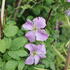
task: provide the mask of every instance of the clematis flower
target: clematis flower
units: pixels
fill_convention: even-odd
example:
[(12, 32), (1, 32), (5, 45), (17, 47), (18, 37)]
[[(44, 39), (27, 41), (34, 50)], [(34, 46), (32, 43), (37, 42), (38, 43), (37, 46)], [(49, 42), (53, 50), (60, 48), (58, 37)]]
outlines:
[(46, 56), (46, 50), (45, 45), (41, 44), (42, 45), (38, 45), (32, 44), (31, 43), (26, 45), (25, 44), (25, 48), (27, 48), (30, 52), (30, 56), (26, 59), (25, 64), (31, 65), (34, 64), (38, 64), (40, 59), (47, 57)]
[(34, 19), (32, 20), (34, 21), (28, 20), (27, 21), (25, 24), (24, 23), (22, 27), (26, 30), (29, 30), (29, 32), (27, 32), (25, 36), (27, 37), (30, 42), (34, 42), (36, 40), (40, 41), (44, 41), (47, 40), (49, 35), (48, 35), (44, 29), (46, 25), (46, 23), (45, 19), (41, 17), (38, 17)]
[(67, 2), (70, 2), (70, 0), (67, 0)]

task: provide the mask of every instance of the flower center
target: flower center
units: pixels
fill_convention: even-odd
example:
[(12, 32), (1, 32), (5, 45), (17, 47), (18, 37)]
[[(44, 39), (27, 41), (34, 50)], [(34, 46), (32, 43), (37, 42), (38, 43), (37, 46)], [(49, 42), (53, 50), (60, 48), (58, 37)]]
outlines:
[(35, 26), (33, 30), (36, 31), (37, 29)]
[(37, 55), (37, 52), (35, 50), (33, 53), (33, 56)]
[(37, 25), (34, 25), (33, 30), (36, 31), (39, 29), (35, 26)]

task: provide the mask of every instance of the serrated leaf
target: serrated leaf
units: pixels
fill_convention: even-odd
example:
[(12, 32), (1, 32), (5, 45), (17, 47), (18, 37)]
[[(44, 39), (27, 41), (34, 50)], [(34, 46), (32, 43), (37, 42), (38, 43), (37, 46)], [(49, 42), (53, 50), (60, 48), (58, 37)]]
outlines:
[(4, 53), (6, 50), (6, 45), (5, 40), (0, 40), (0, 52)]
[(52, 70), (56, 70), (55, 67), (55, 63), (54, 62), (50, 62), (50, 67)]
[(23, 61), (21, 61), (23, 60), (19, 61), (18, 68), (18, 70), (23, 70), (24, 66), (25, 65)]
[(6, 64), (5, 66), (5, 70), (15, 70), (18, 64), (17, 61), (13, 60), (9, 60)]
[(4, 30), (4, 32), (5, 36), (10, 37), (12, 37), (16, 35), (18, 31), (18, 27), (16, 26), (11, 25), (7, 25)]
[(0, 52), (4, 53), (6, 50), (7, 48), (8, 50), (11, 46), (11, 39), (10, 39), (4, 38), (6, 39), (0, 40)]
[(3, 59), (6, 61), (11, 59), (12, 58), (8, 55), (7, 51), (3, 56)]
[(21, 48), (27, 43), (27, 39), (24, 37), (17, 37), (19, 38), (15, 38), (13, 41), (12, 45), (11, 50), (16, 50)]
[(9, 49), (11, 47), (12, 41), (11, 39), (7, 38), (4, 39), (6, 44), (6, 48)]
[(24, 57), (27, 56), (27, 52), (23, 49), (19, 49), (21, 50), (11, 51), (9, 51), (8, 54), (9, 56), (17, 60), (20, 60), (20, 57)]
[(14, 21), (9, 20), (7, 23), (8, 24), (15, 25), (17, 23)]

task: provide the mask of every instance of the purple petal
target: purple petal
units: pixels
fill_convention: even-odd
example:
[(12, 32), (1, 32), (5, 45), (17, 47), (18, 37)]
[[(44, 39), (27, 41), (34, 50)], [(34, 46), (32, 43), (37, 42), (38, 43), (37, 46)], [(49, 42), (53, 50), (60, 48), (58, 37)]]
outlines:
[(40, 44), (42, 45), (38, 45), (38, 49), (37, 50), (38, 54), (46, 54), (46, 49), (44, 44)]
[(44, 41), (47, 40), (49, 35), (47, 34), (45, 30), (38, 30), (36, 33), (36, 40), (40, 41)]
[(37, 56), (34, 56), (35, 61), (35, 65), (39, 63), (40, 57), (36, 55)]
[(67, 0), (67, 2), (70, 2), (70, 0)]
[(46, 55), (44, 54), (39, 54), (39, 57), (42, 58), (46, 58)]
[(33, 25), (32, 21), (28, 20), (27, 21), (26, 23), (22, 25), (22, 29), (23, 28), (26, 30), (32, 30), (33, 29)]
[(28, 32), (27, 32), (25, 36), (27, 37), (30, 42), (34, 42), (35, 40), (35, 32), (31, 31), (30, 31)]
[(33, 20), (34, 24), (37, 28), (44, 28), (46, 25), (46, 20), (45, 19), (41, 17), (38, 17)]
[(34, 62), (34, 57), (32, 56), (30, 56), (26, 59), (25, 64), (32, 65)]
[(26, 44), (25, 47), (26, 48), (32, 53), (32, 52), (38, 48), (36, 48), (37, 46), (36, 45), (29, 43), (30, 44)]

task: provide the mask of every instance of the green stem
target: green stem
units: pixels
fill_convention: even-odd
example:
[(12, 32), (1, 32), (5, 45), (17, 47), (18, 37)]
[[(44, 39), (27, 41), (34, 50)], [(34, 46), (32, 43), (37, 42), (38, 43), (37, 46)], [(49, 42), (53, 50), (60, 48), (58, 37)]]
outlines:
[(58, 56), (65, 62), (66, 61), (63, 55), (61, 55), (61, 54), (53, 45), (52, 47), (53, 49)]

